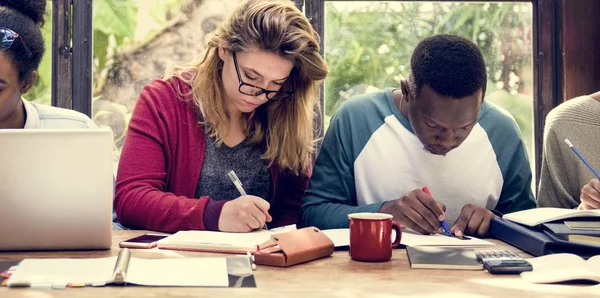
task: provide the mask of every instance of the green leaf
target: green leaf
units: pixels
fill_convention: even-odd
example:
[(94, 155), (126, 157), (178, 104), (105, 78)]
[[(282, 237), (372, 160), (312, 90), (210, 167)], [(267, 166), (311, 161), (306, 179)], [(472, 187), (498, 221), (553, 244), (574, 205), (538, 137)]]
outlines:
[(474, 42), (477, 42), (477, 35), (479, 34), (480, 30), (481, 11), (482, 10), (477, 10), (476, 9), (475, 14), (473, 21), (473, 25), (472, 38), (471, 40)]
[(93, 39), (93, 54), (99, 61), (98, 65), (98, 69), (103, 69), (105, 65), (107, 60), (108, 48), (108, 40), (109, 36), (101, 31), (95, 31)]
[(137, 18), (137, 6), (135, 0), (95, 0), (93, 3), (93, 16), (94, 30), (103, 32), (107, 35), (113, 34), (116, 36), (132, 38), (135, 33)]

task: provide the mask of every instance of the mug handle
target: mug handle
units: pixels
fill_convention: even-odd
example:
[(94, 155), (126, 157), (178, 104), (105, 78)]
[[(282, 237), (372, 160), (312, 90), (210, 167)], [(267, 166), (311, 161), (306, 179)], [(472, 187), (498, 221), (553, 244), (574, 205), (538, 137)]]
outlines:
[(392, 248), (397, 248), (400, 244), (401, 240), (401, 236), (402, 232), (401, 227), (397, 222), (393, 221), (392, 222), (392, 229), (396, 231), (396, 235), (395, 239), (392, 244)]

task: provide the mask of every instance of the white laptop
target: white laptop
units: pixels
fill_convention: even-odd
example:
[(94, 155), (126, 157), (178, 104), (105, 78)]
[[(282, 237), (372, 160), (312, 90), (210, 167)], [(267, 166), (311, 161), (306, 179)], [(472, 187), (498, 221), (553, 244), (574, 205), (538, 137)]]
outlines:
[(113, 187), (113, 132), (107, 129), (71, 130), (46, 130), (42, 129), (28, 130), (23, 129), (9, 130), (0, 129), (0, 251), (15, 250), (55, 250), (108, 249), (111, 245)]

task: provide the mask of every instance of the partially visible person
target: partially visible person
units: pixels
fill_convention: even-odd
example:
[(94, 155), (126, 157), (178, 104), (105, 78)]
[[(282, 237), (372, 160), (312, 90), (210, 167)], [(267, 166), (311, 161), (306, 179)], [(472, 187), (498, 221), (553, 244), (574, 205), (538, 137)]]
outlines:
[(26, 100), (21, 96), (32, 88), (38, 76), (37, 71), (45, 50), (43, 37), (40, 29), (44, 22), (44, 16), (47, 0), (0, 0), (0, 129), (79, 129), (92, 128), (96, 126), (92, 120), (84, 114), (71, 110), (33, 103)]
[(567, 138), (586, 159), (596, 171), (600, 170), (600, 91), (596, 93), (575, 98), (567, 101), (554, 108), (547, 116), (544, 131), (542, 161), (537, 199), (537, 207), (550, 207), (586, 209), (600, 209), (600, 182), (568, 146), (565, 142)]
[[(171, 232), (182, 230), (211, 230), (231, 232), (247, 232), (261, 228), (268, 222), (268, 228), (297, 223), (301, 201), (311, 174), (311, 156), (314, 150), (313, 127), (314, 112), (319, 103), (318, 84), (327, 76), (327, 67), (319, 52), (319, 37), (303, 13), (289, 0), (253, 0), (242, 3), (224, 24), (220, 25), (211, 39), (201, 60), (167, 73), (164, 79), (154, 80), (143, 89), (136, 103), (122, 151), (117, 176), (115, 207), (119, 221), (126, 227)], [(233, 169), (247, 194), (241, 194), (227, 175)]]
[[(477, 45), (462, 37), (451, 35), (438, 35), (422, 40), (416, 47), (411, 57), (409, 79), (402, 81), (399, 88), (358, 96), (344, 103), (332, 119), (315, 164), (314, 170), (302, 209), (302, 223), (325, 229), (348, 227), (348, 214), (356, 212), (381, 212), (391, 214), (402, 225), (422, 233), (441, 233), (440, 220), (447, 220), (453, 233), (460, 236), (465, 234), (483, 236), (488, 232), (490, 220), (496, 215), (491, 210), (506, 213), (535, 207), (531, 186), (532, 174), (522, 138), (515, 121), (506, 111), (484, 100), (487, 80), (485, 62)], [(431, 192), (431, 196), (422, 190), (425, 185)]]

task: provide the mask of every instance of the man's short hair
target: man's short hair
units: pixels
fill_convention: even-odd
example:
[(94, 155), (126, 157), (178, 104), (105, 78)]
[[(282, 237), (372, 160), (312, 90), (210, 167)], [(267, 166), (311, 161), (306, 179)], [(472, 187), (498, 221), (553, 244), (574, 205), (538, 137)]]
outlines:
[(441, 34), (423, 39), (417, 46), (414, 51), (411, 58), (411, 80), (414, 85), (416, 96), (418, 96), (422, 87), (426, 84), (438, 94), (458, 99), (473, 95), (477, 90), (481, 89), (485, 95), (487, 79), (485, 62), (482, 53), (476, 44), (465, 38), (454, 35)]

